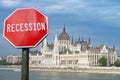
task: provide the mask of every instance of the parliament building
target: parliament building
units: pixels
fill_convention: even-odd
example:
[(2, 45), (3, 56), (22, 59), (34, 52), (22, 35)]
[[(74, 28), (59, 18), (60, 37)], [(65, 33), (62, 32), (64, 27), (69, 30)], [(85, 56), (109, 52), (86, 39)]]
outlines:
[(107, 66), (109, 66), (113, 64), (114, 64), (114, 63), (117, 59), (117, 54), (115, 50), (115, 48), (114, 46), (111, 48), (105, 45), (101, 45), (97, 47), (94, 47), (92, 46), (90, 38), (89, 37), (88, 41), (80, 40), (80, 36), (77, 41), (74, 41), (72, 37), (71, 41), (70, 38), (69, 34), (66, 32), (65, 25), (61, 34), (59, 36), (55, 35), (55, 38), (53, 44), (49, 44), (46, 38), (45, 38), (43, 42), (39, 53), (35, 54), (31, 52), (30, 55), (30, 66), (47, 67), (93, 67), (91, 66), (96, 67), (100, 66), (100, 65), (98, 61), (100, 58), (105, 57), (107, 60)]

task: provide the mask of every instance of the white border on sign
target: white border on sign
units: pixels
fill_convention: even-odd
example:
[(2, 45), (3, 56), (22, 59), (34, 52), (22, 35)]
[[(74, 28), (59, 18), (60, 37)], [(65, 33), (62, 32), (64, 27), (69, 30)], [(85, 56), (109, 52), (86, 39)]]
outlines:
[[(3, 36), (11, 45), (12, 43), (12, 47), (13, 46), (16, 48), (21, 48), (19, 49), (24, 48), (32, 48), (38, 46), (36, 45), (40, 45), (39, 44), (48, 34), (48, 17), (35, 8), (19, 8), (17, 9), (10, 14), (4, 21)], [(34, 9), (40, 13), (44, 16), (46, 17), (46, 22), (47, 20), (46, 24), (47, 22), (47, 31), (46, 35), (44, 35), (42, 39), (37, 42), (34, 46), (15, 46), (5, 35), (5, 21), (18, 10), (22, 10), (23, 9)]]

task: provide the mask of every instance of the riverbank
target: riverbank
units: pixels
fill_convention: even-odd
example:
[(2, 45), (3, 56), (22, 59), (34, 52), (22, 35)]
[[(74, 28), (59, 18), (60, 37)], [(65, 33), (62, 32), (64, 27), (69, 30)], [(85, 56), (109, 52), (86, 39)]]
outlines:
[(34, 67), (30, 68), (30, 70), (35, 71), (44, 71), (57, 72), (73, 72), (86, 73), (100, 73), (113, 74), (120, 74), (120, 68), (113, 67), (115, 68), (111, 67), (95, 67), (81, 68), (32, 68)]
[(19, 65), (20, 66), (16, 65), (12, 65), (6, 66), (7, 65), (3, 66), (5, 65), (0, 65), (0, 69), (5, 70), (13, 70), (17, 68), (19, 68), (20, 70), (21, 66)]
[[(86, 73), (99, 73), (112, 74), (120, 74), (120, 67), (94, 67), (80, 68), (57, 68), (59, 67), (55, 68), (57, 67), (52, 68), (44, 67), (30, 67), (29, 70), (32, 71), (42, 71), (47, 72), (45, 71), (50, 72), (73, 72)], [(20, 70), (21, 66), (17, 66), (13, 65), (11, 66), (0, 66), (0, 69), (9, 70), (13, 70), (17, 68), (19, 68)]]

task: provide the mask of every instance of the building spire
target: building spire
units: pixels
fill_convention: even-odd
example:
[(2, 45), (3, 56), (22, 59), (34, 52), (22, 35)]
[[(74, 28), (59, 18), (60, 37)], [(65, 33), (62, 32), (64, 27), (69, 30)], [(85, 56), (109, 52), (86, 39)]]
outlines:
[(72, 45), (74, 43), (73, 36), (72, 38)]
[(47, 39), (45, 38), (43, 42), (43, 48), (46, 49), (47, 45)]
[(58, 52), (58, 42), (57, 33), (55, 36), (54, 45), (54, 49), (55, 53)]
[(58, 39), (57, 38), (57, 33), (55, 36), (55, 42), (56, 44)]
[(80, 43), (80, 35), (78, 38), (78, 43)]
[(66, 32), (65, 25), (64, 23), (63, 33), (64, 32)]
[(115, 51), (115, 46), (113, 44), (113, 51)]
[(84, 38), (82, 36), (82, 42), (84, 42)]
[(43, 41), (42, 43), (42, 48), (43, 46)]
[(91, 42), (91, 38), (89, 37), (88, 43), (90, 44)]

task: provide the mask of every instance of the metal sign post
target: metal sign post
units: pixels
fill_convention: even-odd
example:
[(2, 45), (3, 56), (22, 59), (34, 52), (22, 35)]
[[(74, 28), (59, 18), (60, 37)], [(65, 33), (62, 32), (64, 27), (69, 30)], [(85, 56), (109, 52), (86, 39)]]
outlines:
[(22, 77), (21, 75), (22, 79), (23, 80), (29, 80), (29, 48), (22, 48)]

